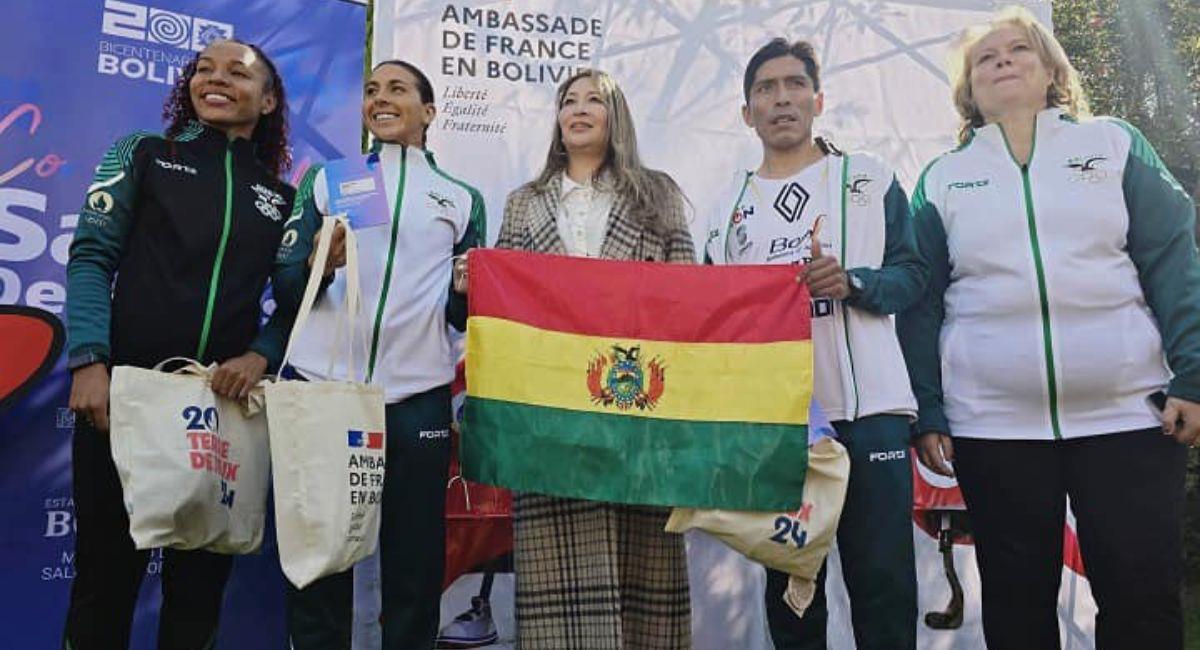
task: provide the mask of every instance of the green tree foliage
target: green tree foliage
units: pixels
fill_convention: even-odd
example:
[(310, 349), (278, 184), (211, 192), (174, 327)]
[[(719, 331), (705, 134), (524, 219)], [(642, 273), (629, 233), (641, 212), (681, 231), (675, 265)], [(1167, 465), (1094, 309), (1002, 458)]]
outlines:
[[(1180, 182), (1200, 203), (1200, 0), (1053, 0), (1053, 21), (1057, 36), (1080, 75), (1094, 114), (1122, 117), (1141, 129)], [(1193, 450), (1189, 471), (1185, 542), (1191, 591), (1200, 591), (1200, 454)]]
[(1200, 4), (1195, 0), (1053, 0), (1053, 18), (1056, 34), (1080, 74), (1094, 113), (1124, 118), (1141, 129), (1179, 180), (1196, 198), (1200, 159)]

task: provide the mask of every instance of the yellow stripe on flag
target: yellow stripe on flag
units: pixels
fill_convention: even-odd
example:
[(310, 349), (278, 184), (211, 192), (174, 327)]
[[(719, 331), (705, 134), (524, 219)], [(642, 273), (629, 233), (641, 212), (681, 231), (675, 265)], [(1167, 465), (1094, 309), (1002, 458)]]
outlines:
[[(685, 343), (606, 338), (551, 331), (499, 318), (475, 316), (468, 321), (467, 344), (467, 393), (474, 397), (579, 411), (680, 420), (798, 424), (807, 424), (811, 384), (812, 360), (811, 341), (759, 343)], [(661, 381), (656, 380), (655, 368), (662, 368)]]

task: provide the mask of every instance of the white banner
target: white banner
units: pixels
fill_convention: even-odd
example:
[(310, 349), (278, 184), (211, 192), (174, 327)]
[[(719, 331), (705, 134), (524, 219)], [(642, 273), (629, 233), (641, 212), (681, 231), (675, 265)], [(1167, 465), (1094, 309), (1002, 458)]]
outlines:
[[(979, 22), (1006, 2), (987, 0), (928, 0), (915, 2), (762, 0), (758, 2), (681, 0), (442, 2), (430, 0), (379, 0), (375, 4), (373, 61), (400, 57), (420, 67), (434, 83), (438, 115), (430, 131), (429, 145), (444, 166), (481, 190), (486, 198), (492, 237), (498, 231), (505, 195), (534, 176), (544, 164), (555, 119), (554, 95), (557, 85), (579, 67), (598, 67), (612, 74), (625, 92), (635, 119), (643, 160), (678, 180), (702, 219), (735, 169), (757, 166), (761, 149), (756, 136), (741, 120), (743, 70), (752, 52), (775, 36), (812, 41), (822, 64), (821, 83), (827, 102), (815, 128), (844, 149), (872, 150), (894, 165), (910, 189), (925, 163), (952, 146), (958, 120), (950, 101), (945, 62), (948, 49), (963, 27)], [(1047, 23), (1051, 17), (1049, 0), (1029, 0), (1026, 4)]]
[[(902, 2), (863, 0), (782, 1), (684, 0), (534, 0), (450, 3), (427, 0), (376, 0), (373, 60), (404, 59), (423, 69), (434, 85), (438, 115), (429, 133), (429, 145), (444, 168), (481, 190), (488, 204), (490, 242), (497, 235), (506, 194), (534, 177), (544, 164), (555, 119), (556, 85), (581, 67), (597, 67), (613, 75), (630, 101), (645, 162), (674, 176), (696, 209), (692, 229), (698, 250), (704, 243), (703, 223), (733, 171), (758, 165), (761, 146), (741, 120), (743, 70), (752, 52), (775, 36), (812, 41), (821, 60), (825, 110), (814, 128), (843, 149), (874, 151), (894, 166), (910, 191), (924, 164), (952, 146), (959, 121), (951, 103), (945, 63), (948, 50), (965, 26), (980, 22), (1009, 1), (933, 0)], [(763, 614), (761, 570), (699, 534), (688, 536), (695, 648), (771, 648)], [(971, 545), (956, 545), (952, 554), (965, 592), (964, 620), (957, 630), (934, 630), (925, 623), (924, 613), (944, 610), (951, 596), (935, 537), (914, 525), (920, 596), (920, 648), (982, 648), (978, 577)], [(1066, 649), (1091, 648), (1094, 609), (1086, 581), (1066, 567), (1060, 607)], [(835, 570), (830, 579), (830, 648), (854, 648), (845, 593)], [(512, 639), (511, 581), (498, 580), (492, 599), (502, 639)], [(472, 575), (452, 586), (443, 602), (443, 622), (466, 609), (479, 578)], [(1049, 25), (1050, 0), (1027, 0), (1024, 4)]]

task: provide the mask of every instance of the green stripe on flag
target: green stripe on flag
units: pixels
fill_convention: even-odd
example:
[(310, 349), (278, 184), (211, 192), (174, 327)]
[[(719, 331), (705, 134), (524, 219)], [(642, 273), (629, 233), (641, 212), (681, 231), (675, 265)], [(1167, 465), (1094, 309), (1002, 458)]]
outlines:
[(467, 396), (461, 450), (464, 475), (471, 480), (516, 490), (559, 496), (620, 503), (741, 510), (784, 511), (797, 509), (801, 500), (807, 464), (807, 426), (789, 425), (667, 420), (550, 408)]

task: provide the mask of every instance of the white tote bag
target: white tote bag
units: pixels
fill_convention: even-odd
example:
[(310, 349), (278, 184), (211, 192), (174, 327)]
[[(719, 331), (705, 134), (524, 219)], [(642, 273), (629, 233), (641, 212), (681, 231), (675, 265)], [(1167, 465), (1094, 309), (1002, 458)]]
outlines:
[(326, 217), (319, 237), (316, 254), (304, 296), (296, 318), (281, 368), (285, 366), (308, 318), (317, 295), (334, 225), (339, 222), (346, 226), (347, 265), (345, 269), (347, 285), (344, 313), (339, 316), (338, 332), (347, 331), (346, 339), (328, 341), (331, 369), (334, 354), (347, 354), (345, 367), (350, 375), (345, 381), (274, 381), (264, 387), (269, 428), (278, 544), (283, 572), (298, 589), (321, 577), (342, 571), (374, 552), (377, 542), (385, 463), (385, 406), (382, 388), (357, 382), (354, 346), (360, 298), (356, 237), (343, 218)]
[(168, 359), (151, 370), (127, 366), (114, 367), (111, 388), (111, 447), (130, 521), (130, 533), (138, 549), (160, 548), (199, 549), (228, 554), (249, 554), (259, 549), (263, 534), (270, 463), (266, 421), (262, 409), (262, 387), (254, 387), (248, 402), (236, 402), (213, 394), (209, 381), (212, 370), (192, 361), (175, 373), (161, 372), (162, 366), (176, 359)]
[(832, 438), (823, 438), (810, 447), (801, 507), (793, 512), (764, 512), (675, 508), (664, 527), (667, 532), (681, 533), (690, 529), (699, 529), (717, 538), (734, 550), (763, 565), (789, 574), (789, 584), (784, 596), (785, 601), (800, 617), (811, 603), (815, 590), (814, 581), (833, 543), (844, 503), (849, 473), (849, 457), (844, 447)]

